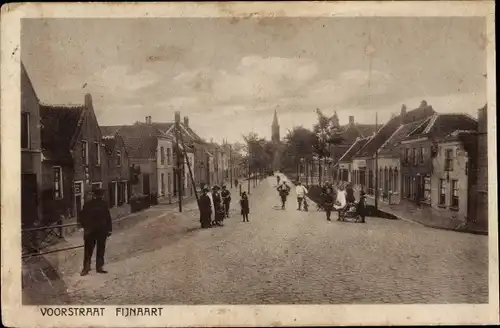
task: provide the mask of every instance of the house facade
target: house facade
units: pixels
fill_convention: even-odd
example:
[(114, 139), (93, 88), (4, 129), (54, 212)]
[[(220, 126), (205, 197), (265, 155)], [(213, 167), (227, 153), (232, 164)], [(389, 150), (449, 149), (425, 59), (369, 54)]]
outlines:
[(78, 218), (85, 201), (89, 199), (92, 191), (97, 188), (107, 188), (107, 155), (102, 142), (102, 138), (93, 106), (91, 95), (86, 93), (83, 106), (60, 106), (40, 105), (42, 128), (42, 170), (43, 174), (42, 183), (44, 197), (43, 201), (44, 215), (48, 216), (50, 221), (54, 221), (64, 217)]
[(39, 101), (32, 83), (23, 64), (21, 62), (21, 222), (23, 227), (29, 227), (42, 220), (42, 176), (41, 153), (40, 108)]
[[(430, 204), (433, 208), (443, 213), (466, 222), (469, 215), (469, 197), (470, 185), (468, 176), (471, 172), (470, 167), (470, 158), (465, 145), (461, 140), (459, 130), (435, 142), (437, 146), (437, 151), (432, 161), (433, 172), (431, 178), (431, 200)], [(475, 138), (475, 131), (469, 131), (470, 137)]]
[[(443, 169), (435, 158), (442, 158), (442, 156), (456, 156), (452, 149), (440, 154), (440, 150), (438, 142), (454, 131), (459, 130), (477, 130), (477, 121), (470, 116), (463, 114), (434, 114), (415, 130), (408, 135), (401, 143), (402, 168), (401, 171), (403, 190), (403, 198), (418, 205), (425, 204), (431, 206), (436, 199), (432, 199), (433, 189), (443, 189), (439, 182), (437, 185), (432, 181), (432, 177), (435, 171), (440, 181), (440, 173)], [(463, 186), (467, 185), (467, 181), (461, 180), (457, 183)]]
[(128, 206), (131, 192), (130, 173), (130, 163), (127, 151), (123, 140), (120, 135), (116, 134), (112, 135), (106, 135), (104, 130), (101, 130), (103, 137), (103, 144), (104, 144), (107, 156), (107, 176), (108, 184), (107, 189), (109, 198), (108, 202), (111, 209), (121, 209), (125, 212), (129, 210)]
[(354, 143), (339, 160), (336, 166), (338, 172), (338, 180), (344, 182), (349, 182), (355, 185), (363, 187), (364, 176), (363, 177), (364, 169), (363, 163), (359, 160), (353, 161), (353, 156), (369, 141), (370, 137), (365, 138), (358, 138)]
[(387, 160), (386, 166), (381, 166), (378, 157), (380, 150), (403, 125), (422, 120), (433, 115), (435, 112), (432, 107), (427, 104), (426, 101), (422, 101), (419, 107), (408, 112), (405, 105), (402, 106), (400, 114), (391, 118), (386, 124), (382, 126), (372, 138), (367, 142), (365, 146), (358, 151), (352, 160), (366, 161), (365, 181), (366, 191), (368, 195), (374, 197), (376, 193), (376, 189), (378, 189), (379, 198), (383, 200), (389, 201), (389, 176), (393, 181), (395, 178), (394, 173), (389, 171), (390, 167), (397, 163), (397, 161)]

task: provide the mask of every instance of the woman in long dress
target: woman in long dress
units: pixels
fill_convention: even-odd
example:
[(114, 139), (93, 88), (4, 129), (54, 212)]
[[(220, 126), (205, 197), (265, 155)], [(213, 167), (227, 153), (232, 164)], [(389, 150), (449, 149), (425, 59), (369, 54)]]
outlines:
[(341, 185), (337, 193), (336, 202), (336, 203), (334, 206), (334, 208), (338, 211), (344, 209), (347, 203), (346, 197), (346, 193), (345, 189), (343, 185)]

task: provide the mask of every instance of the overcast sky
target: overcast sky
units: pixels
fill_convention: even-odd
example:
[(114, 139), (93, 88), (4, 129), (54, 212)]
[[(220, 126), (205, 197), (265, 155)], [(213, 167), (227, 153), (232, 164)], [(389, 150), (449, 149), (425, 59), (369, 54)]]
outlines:
[(287, 18), (261, 19), (253, 18), (238, 20), (218, 18), (69, 19), (23, 20), (21, 55), (41, 102), (52, 104), (83, 104), (84, 93), (89, 92), (93, 95), (95, 109), (100, 125), (130, 124), (150, 116), (155, 121), (172, 121), (176, 110), (190, 117), (190, 124), (202, 137), (220, 142), (224, 138), (233, 141), (241, 141), (241, 134), (253, 131), (270, 139), (273, 113), (277, 109), (281, 128), (281, 135), (297, 124), (310, 128), (316, 119), (314, 110), (318, 107), (330, 116), (336, 110), (343, 125), (351, 114), (358, 123), (374, 123), (377, 111), (381, 123), (400, 110), (402, 103), (413, 109), (424, 99), (439, 112), (466, 112), (476, 117), (478, 109), (486, 104), (486, 59), (485, 20), (481, 18), (407, 18)]

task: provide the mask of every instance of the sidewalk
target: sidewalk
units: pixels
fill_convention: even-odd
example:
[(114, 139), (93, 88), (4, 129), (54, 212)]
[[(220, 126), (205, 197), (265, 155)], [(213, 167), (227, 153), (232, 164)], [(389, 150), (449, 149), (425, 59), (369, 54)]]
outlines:
[[(437, 229), (446, 230), (484, 235), (488, 235), (488, 231), (484, 228), (478, 227), (463, 221), (444, 216), (438, 211), (427, 205), (419, 206), (411, 202), (402, 200), (399, 204), (389, 204), (382, 201), (378, 201), (378, 209), (383, 212), (395, 217), (398, 219), (415, 223), (428, 227)], [(374, 205), (376, 200), (368, 195), (367, 200), (368, 205)], [(357, 200), (359, 198), (359, 191), (355, 191)]]

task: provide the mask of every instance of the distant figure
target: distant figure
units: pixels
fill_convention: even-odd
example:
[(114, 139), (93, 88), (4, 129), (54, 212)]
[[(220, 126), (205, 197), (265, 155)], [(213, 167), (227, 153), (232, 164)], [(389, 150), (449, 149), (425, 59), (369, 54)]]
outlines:
[(222, 222), (224, 214), (224, 210), (222, 206), (222, 199), (220, 194), (219, 191), (220, 188), (218, 186), (214, 186), (212, 189), (212, 198), (214, 214), (214, 220), (213, 225), (222, 226)]
[(212, 202), (210, 197), (208, 195), (209, 189), (205, 186), (202, 191), (202, 195), (201, 195), (199, 200), (200, 218), (201, 228), (205, 229), (211, 227), (212, 206)]
[(235, 179), (234, 182), (236, 189), (238, 186), (238, 179)]
[(104, 189), (98, 189), (93, 191), (93, 199), (86, 203), (85, 204), (82, 210), (80, 218), (80, 223), (84, 231), (84, 255), (83, 268), (81, 272), (81, 276), (87, 275), (91, 269), (91, 260), (95, 246), (97, 245), (96, 254), (96, 272), (101, 273), (108, 273), (103, 268), (104, 264), (104, 260), (106, 239), (111, 235), (112, 229), (112, 220), (108, 205), (103, 199), (104, 193)]
[(355, 203), (356, 200), (354, 195), (354, 191), (353, 187), (351, 183), (350, 182), (347, 186), (346, 191), (346, 199), (347, 203)]
[(231, 194), (229, 190), (228, 191), (225, 185), (223, 185), (221, 195), (223, 203), (225, 214), (224, 212), (225, 217), (229, 218), (229, 212), (231, 200)]
[(331, 221), (331, 211), (333, 210), (335, 199), (335, 195), (332, 187), (328, 186), (327, 185), (326, 189), (323, 194), (323, 207), (326, 213), (326, 215), (327, 221)]
[[(298, 209), (300, 212), (302, 205), (303, 201), (305, 201), (304, 197), (305, 197), (308, 192), (307, 188), (301, 184), (300, 180), (297, 184), (296, 189), (297, 199), (298, 205)], [(307, 206), (306, 204), (305, 206)]]
[(335, 209), (339, 211), (344, 210), (347, 204), (346, 196), (346, 192), (344, 189), (343, 185), (341, 185), (337, 193), (336, 202), (336, 203), (334, 206)]
[(282, 206), (282, 211), (283, 209), (284, 211), (287, 198), (291, 189), (286, 183), (286, 181), (282, 181), (282, 183), (277, 189), (281, 198)]
[(280, 175), (277, 175), (276, 178), (277, 182), (277, 186), (279, 186), (280, 182)]
[(246, 192), (242, 192), (240, 202), (241, 210), (241, 214), (243, 218), (243, 222), (249, 222), (248, 216), (249, 212), (249, 202), (248, 197)]
[(361, 218), (361, 223), (365, 223), (365, 219), (367, 212), (366, 200), (366, 196), (364, 191), (361, 191), (360, 195), (360, 199), (357, 205), (357, 211)]

